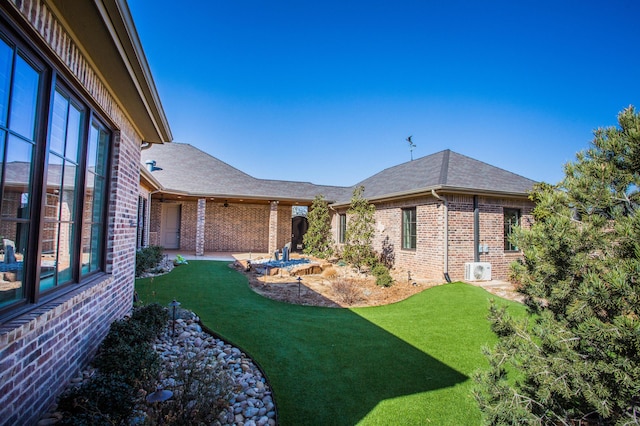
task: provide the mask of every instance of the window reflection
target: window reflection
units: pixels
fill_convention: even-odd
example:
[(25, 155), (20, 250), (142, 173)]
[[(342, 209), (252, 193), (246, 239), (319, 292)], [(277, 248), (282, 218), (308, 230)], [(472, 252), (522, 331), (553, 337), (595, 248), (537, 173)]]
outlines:
[(106, 177), (109, 133), (94, 123), (91, 128), (85, 188), (85, 207), (83, 231), (82, 258), (82, 273), (87, 273), (100, 269), (100, 261), (103, 249), (102, 245), (104, 220), (104, 198), (106, 194)]
[(9, 100), (9, 91), (11, 80), (11, 73), (13, 50), (5, 43), (0, 38), (0, 126), (6, 126), (7, 122), (7, 116)]
[[(50, 140), (50, 146), (47, 173), (46, 202), (44, 211), (45, 221), (42, 237), (42, 249), (40, 265), (40, 291), (45, 291), (73, 280), (73, 236), (75, 232), (76, 223), (75, 219), (76, 193), (78, 174), (77, 160), (78, 154), (78, 141), (82, 131), (82, 111), (74, 106), (69, 96), (57, 89), (54, 96)], [(62, 156), (63, 152), (70, 154)]]
[(25, 249), (27, 245), (28, 227), (28, 223), (20, 223), (13, 221), (2, 220), (0, 223), (0, 233), (2, 237), (0, 241), (0, 307), (20, 299), (24, 298), (23, 277), (23, 267), (25, 260)]
[(15, 63), (15, 72), (11, 97), (11, 103), (9, 119), (9, 128), (19, 134), (30, 140), (34, 139), (34, 134), (36, 119), (37, 96), (39, 81), (39, 73), (34, 69), (21, 57), (17, 56)]
[[(110, 132), (95, 120), (89, 129), (88, 110), (70, 88), (65, 87), (63, 79), (46, 81), (46, 86), (55, 85), (55, 90), (52, 95), (41, 90), (43, 73), (48, 66), (27, 48), (21, 49), (12, 37), (0, 28), (0, 312), (2, 316), (20, 302), (36, 302), (41, 294), (54, 291), (63, 285), (80, 282), (84, 276), (101, 270), (104, 256), (108, 166)], [(31, 223), (31, 214), (37, 211), (41, 222)], [(37, 197), (33, 196), (35, 178), (44, 188), (37, 188)], [(43, 112), (50, 120), (38, 121), (40, 106)], [(35, 134), (46, 134), (46, 138), (35, 140)], [(56, 76), (55, 71), (45, 75)], [(29, 246), (37, 240), (38, 245)], [(24, 281), (25, 276), (29, 277), (29, 282)]]

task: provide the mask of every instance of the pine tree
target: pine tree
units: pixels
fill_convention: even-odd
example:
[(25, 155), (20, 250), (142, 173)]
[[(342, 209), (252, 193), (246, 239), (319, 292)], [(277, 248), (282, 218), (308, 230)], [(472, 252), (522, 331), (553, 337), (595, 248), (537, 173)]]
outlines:
[(323, 195), (317, 195), (314, 199), (310, 210), (307, 215), (308, 222), (309, 226), (307, 231), (304, 236), (304, 253), (321, 258), (328, 258), (333, 252), (333, 240), (331, 234), (331, 225), (328, 204)]
[(604, 425), (640, 423), (640, 219), (638, 212), (640, 181), (640, 117), (632, 106), (618, 114), (619, 126), (596, 130), (591, 148), (577, 154), (576, 162), (565, 165), (565, 178), (556, 187), (546, 184), (537, 185), (530, 197), (537, 203), (533, 213), (535, 221), (529, 230), (518, 229), (513, 237), (516, 245), (523, 250), (524, 260), (512, 268), (531, 315), (528, 320), (516, 320), (492, 304), (490, 314), (493, 329), (499, 337), (499, 343), (491, 350), (486, 349), (490, 370), (477, 374), (476, 396), (488, 424), (567, 424)]
[(361, 271), (362, 266), (367, 265), (371, 266), (375, 263), (376, 257), (372, 246), (374, 234), (375, 212), (375, 207), (371, 204), (363, 196), (364, 190), (364, 186), (358, 186), (354, 190), (347, 215), (348, 219), (345, 234), (345, 243), (343, 251), (343, 256), (346, 261)]

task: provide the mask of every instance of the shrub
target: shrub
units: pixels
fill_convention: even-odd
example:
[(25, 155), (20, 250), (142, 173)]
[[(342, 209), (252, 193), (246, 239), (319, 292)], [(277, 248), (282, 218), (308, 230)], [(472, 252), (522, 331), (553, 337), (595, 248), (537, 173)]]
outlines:
[(343, 278), (337, 280), (333, 282), (333, 288), (334, 292), (339, 299), (344, 303), (348, 305), (351, 305), (356, 303), (363, 299), (363, 294), (360, 286), (360, 282), (356, 279), (350, 278)]
[(119, 377), (111, 375), (98, 374), (80, 386), (70, 388), (61, 395), (58, 402), (58, 409), (64, 416), (57, 424), (62, 425), (106, 425), (123, 424), (132, 414), (135, 401), (136, 389)]
[(142, 331), (146, 336), (146, 340), (149, 341), (153, 340), (166, 326), (169, 319), (169, 310), (157, 303), (150, 304), (135, 308), (132, 313), (130, 320), (130, 322), (137, 323), (139, 324)]
[(324, 269), (321, 274), (323, 278), (331, 280), (337, 278), (338, 274), (337, 270), (333, 267), (329, 267), (325, 269)]
[(311, 207), (308, 213), (308, 229), (303, 238), (304, 246), (304, 253), (313, 256), (325, 259), (332, 256), (332, 251), (333, 242), (331, 230), (331, 222), (328, 204), (322, 195), (317, 195), (314, 199)]
[(100, 349), (102, 351), (123, 344), (129, 346), (134, 345), (142, 341), (146, 341), (145, 335), (146, 333), (141, 329), (141, 325), (137, 322), (131, 322), (125, 319), (113, 321), (110, 327), (109, 332), (101, 344)]
[(149, 386), (155, 379), (160, 369), (160, 356), (152, 349), (151, 343), (167, 324), (169, 317), (167, 309), (157, 304), (151, 304), (134, 309), (130, 318), (113, 322), (106, 337), (101, 344), (97, 355), (93, 362), (99, 373), (80, 386), (71, 388), (59, 398), (59, 409), (63, 414), (63, 420), (58, 424), (67, 425), (103, 425), (126, 424), (134, 409), (137, 390), (140, 386)]
[(158, 354), (153, 350), (148, 342), (142, 342), (132, 346), (122, 343), (106, 348), (102, 348), (93, 363), (95, 367), (106, 374), (117, 376), (130, 385), (137, 385), (144, 384), (155, 378), (160, 368), (160, 359)]
[(202, 356), (198, 358), (189, 358), (177, 363), (171, 377), (175, 379), (175, 386), (170, 388), (174, 396), (161, 404), (152, 404), (146, 409), (147, 419), (147, 424), (153, 425), (176, 424), (190, 425), (195, 424), (213, 424), (224, 408), (228, 406), (228, 402), (232, 395), (233, 381), (230, 376), (216, 365), (216, 360)]
[(150, 246), (143, 248), (139, 249), (136, 254), (136, 263), (135, 272), (136, 276), (140, 276), (144, 273), (153, 269), (162, 261), (163, 255), (163, 247), (159, 246)]
[(376, 277), (376, 285), (384, 287), (390, 287), (393, 283), (393, 279), (390, 274), (388, 268), (384, 265), (379, 263), (375, 265), (372, 269), (371, 273)]

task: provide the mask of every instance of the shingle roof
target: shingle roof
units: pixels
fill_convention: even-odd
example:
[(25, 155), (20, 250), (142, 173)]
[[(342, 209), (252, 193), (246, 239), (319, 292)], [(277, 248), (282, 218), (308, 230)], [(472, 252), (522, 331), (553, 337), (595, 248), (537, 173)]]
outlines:
[(536, 182), (532, 180), (502, 169), (449, 150), (445, 150), (388, 168), (360, 182), (356, 186), (362, 185), (365, 189), (364, 198), (373, 199), (420, 192), (433, 189), (458, 190), (524, 195), (529, 191)]
[(165, 190), (209, 197), (237, 197), (266, 199), (311, 200), (318, 194), (324, 195), (327, 200), (340, 204), (349, 202), (354, 188), (360, 185), (365, 187), (364, 197), (371, 200), (413, 194), (434, 189), (519, 195), (524, 196), (534, 185), (535, 181), (452, 151), (446, 150), (386, 169), (350, 187), (326, 186), (303, 182), (261, 179), (255, 178), (188, 144), (171, 143), (153, 146), (142, 152), (142, 162), (156, 160), (156, 169), (152, 173)]
[(175, 143), (155, 145), (148, 149), (142, 151), (142, 162), (156, 161), (156, 168), (152, 173), (165, 190), (197, 195), (217, 197), (235, 197), (268, 199), (313, 200), (316, 195), (323, 194), (328, 201), (343, 198), (343, 192), (349, 192), (349, 188), (332, 186), (316, 185), (312, 183), (261, 179), (255, 178), (200, 150), (188, 144)]

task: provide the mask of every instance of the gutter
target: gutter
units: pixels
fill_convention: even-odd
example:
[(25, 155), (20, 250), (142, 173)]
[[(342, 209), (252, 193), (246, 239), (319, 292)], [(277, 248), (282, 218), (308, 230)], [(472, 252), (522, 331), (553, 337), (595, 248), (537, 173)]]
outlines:
[[(452, 193), (464, 195), (487, 195), (496, 197), (513, 198), (520, 198), (529, 196), (527, 192), (519, 192), (497, 191), (477, 189), (442, 185), (437, 185), (435, 186), (431, 186), (393, 193), (367, 198), (368, 201), (373, 203), (378, 202), (389, 202), (413, 196), (419, 196), (431, 192), (433, 195), (433, 191), (445, 191), (448, 193)], [(345, 201), (333, 202), (333, 207), (340, 207), (349, 206), (350, 201)]]
[(435, 189), (431, 189), (431, 194), (437, 199), (443, 202), (444, 208), (444, 242), (443, 246), (444, 276), (447, 282), (451, 282), (449, 275), (448, 266), (448, 242), (449, 238), (448, 221), (448, 202), (447, 198), (438, 194)]

